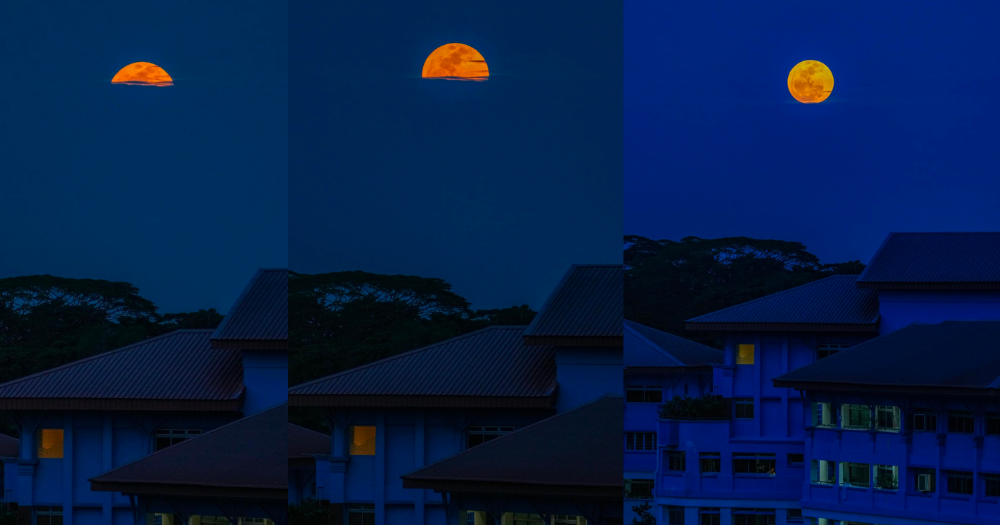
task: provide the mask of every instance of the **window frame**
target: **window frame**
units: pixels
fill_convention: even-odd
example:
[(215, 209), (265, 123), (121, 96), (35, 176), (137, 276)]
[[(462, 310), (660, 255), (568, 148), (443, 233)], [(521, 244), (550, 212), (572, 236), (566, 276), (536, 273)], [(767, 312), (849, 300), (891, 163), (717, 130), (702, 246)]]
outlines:
[[(623, 499), (652, 500), (655, 489), (655, 479), (639, 478), (626, 478), (624, 481)], [(641, 486), (649, 485), (648, 497), (640, 495), (638, 496), (634, 495), (636, 492), (634, 488), (636, 485)], [(639, 494), (645, 494), (644, 492)]]
[[(946, 485), (945, 489), (947, 494), (963, 496), (970, 496), (974, 494), (974, 481), (972, 472), (958, 471), (945, 471), (946, 481)], [(961, 492), (953, 491), (953, 488), (958, 485), (961, 485)], [(955, 482), (953, 486), (953, 481)]]
[(667, 450), (665, 453), (668, 472), (682, 472), (686, 471), (686, 455), (685, 451), (677, 450)]
[[(872, 465), (863, 463), (842, 461), (840, 464), (840, 486), (859, 488), (863, 488), (867, 489), (871, 487), (872, 481)], [(855, 481), (855, 472), (860, 472), (863, 465), (866, 476), (863, 485), (859, 482)]]
[[(466, 430), (465, 434), (466, 438), (466, 450), (493, 440), (515, 431), (516, 427), (508, 425), (470, 425)], [(478, 443), (472, 445), (472, 440), (473, 436), (481, 436), (483, 440)]]
[[(626, 446), (626, 451), (641, 452), (656, 452), (656, 432), (640, 432), (625, 432)], [(635, 447), (638, 442), (635, 438), (641, 435), (643, 448)], [(650, 448), (645, 448), (647, 443), (651, 443)]]
[[(632, 385), (626, 387), (626, 395), (625, 402), (630, 403), (642, 404), (653, 403), (663, 404), (663, 387), (655, 385)], [(638, 396), (642, 400), (630, 399), (629, 394), (636, 393), (642, 394)]]
[[(927, 410), (916, 410), (911, 416), (911, 426), (910, 430), (914, 432), (937, 432), (937, 415), (935, 412)], [(917, 429), (917, 420), (918, 416), (922, 422), (921, 428)]]
[[(715, 452), (705, 452), (703, 453), (699, 453), (699, 474), (711, 476), (716, 476), (721, 473), (721, 453)], [(710, 470), (706, 471), (705, 468), (706, 463), (714, 463), (717, 469), (713, 471)]]
[[(736, 353), (735, 358), (735, 365), (755, 365), (756, 347), (756, 343), (737, 343), (735, 349)], [(749, 354), (749, 358), (743, 357), (741, 350), (745, 347), (749, 347), (750, 352)]]
[(1000, 435), (1000, 415), (993, 413), (987, 413), (984, 419), (984, 435), (988, 436), (993, 435)]
[[(350, 456), (376, 456), (378, 453), (377, 439), (378, 431), (376, 425), (352, 425), (349, 427), (348, 454)], [(355, 433), (357, 428), (368, 428), (372, 429), (371, 443), (372, 453), (359, 452), (355, 452), (355, 450), (360, 450), (363, 445), (355, 445)]]
[[(936, 472), (934, 469), (920, 468), (910, 468), (909, 470), (912, 474), (914, 483), (912, 486), (914, 491), (930, 494), (932, 493), (936, 493), (937, 489)], [(921, 475), (929, 475), (930, 487), (925, 491), (919, 490), (919, 480)]]
[[(154, 449), (157, 451), (165, 449), (193, 438), (202, 435), (202, 429), (192, 429), (170, 428), (164, 429), (156, 429), (154, 432)], [(160, 447), (160, 439), (165, 439), (171, 442), (164, 447)]]
[[(982, 474), (984, 490), (984, 497), (989, 498), (1000, 498), (1000, 474)], [(990, 486), (993, 485), (993, 494), (991, 494)]]
[[(739, 420), (751, 420), (755, 419), (755, 411), (754, 398), (733, 398), (734, 419)], [(743, 415), (739, 416), (741, 406), (743, 409)], [(748, 417), (746, 414), (748, 409), (750, 413)]]
[[(804, 467), (804, 453), (787, 453), (786, 458), (786, 465), (790, 467)], [(792, 456), (798, 456), (799, 461), (793, 461)]]
[[(765, 476), (772, 476), (776, 475), (776, 453), (733, 453), (732, 458), (733, 475), (762, 477)], [(744, 472), (737, 468), (737, 461), (742, 462), (752, 461), (753, 470), (749, 472)], [(768, 463), (770, 463), (770, 469), (766, 468)], [(760, 469), (763, 463), (764, 469)]]
[[(36, 506), (32, 508), (35, 520), (34, 521), (35, 525), (62, 525), (64, 518), (64, 507), (60, 506)], [(42, 520), (43, 517), (48, 519)]]
[[(870, 406), (859, 404), (842, 404), (840, 408), (841, 412), (840, 423), (840, 428), (844, 430), (863, 431), (867, 431), (872, 429), (872, 410)], [(857, 415), (856, 424), (852, 417)]]
[[(975, 416), (970, 411), (948, 410), (948, 425), (947, 432), (959, 434), (974, 434), (975, 430)], [(956, 428), (961, 428), (960, 430)]]
[[(812, 459), (810, 467), (810, 484), (814, 484), (828, 486), (838, 486), (839, 462), (832, 460)], [(821, 480), (821, 475), (823, 463), (827, 463), (828, 480)], [(815, 473), (815, 479), (813, 479), (813, 473)]]
[[(36, 434), (36, 438), (35, 451), (37, 459), (64, 459), (65, 455), (65, 432), (63, 428), (59, 427), (48, 427), (46, 428), (39, 428)], [(45, 438), (46, 432), (57, 432), (59, 437), (59, 446), (58, 455), (51, 455), (51, 452), (43, 454), (43, 445)]]
[[(374, 525), (376, 512), (374, 503), (349, 503), (345, 505), (345, 511), (347, 520), (345, 525), (351, 525), (351, 514), (361, 516), (361, 525)], [(368, 516), (370, 516), (370, 523), (369, 521)]]
[(815, 361), (829, 357), (838, 353), (851, 347), (851, 344), (841, 343), (821, 343), (817, 345)]

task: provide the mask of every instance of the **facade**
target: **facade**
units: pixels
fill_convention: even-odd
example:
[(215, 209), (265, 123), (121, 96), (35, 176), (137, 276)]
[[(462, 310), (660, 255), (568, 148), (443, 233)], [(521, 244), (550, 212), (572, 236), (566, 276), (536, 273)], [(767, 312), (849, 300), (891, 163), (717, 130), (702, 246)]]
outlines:
[[(555, 417), (588, 406), (609, 395), (620, 395), (622, 387), (622, 275), (620, 266), (582, 265), (572, 267), (530, 326), (495, 326), (290, 388), (290, 405), (321, 408), (332, 431), (327, 454), (316, 456), (315, 497), (329, 504), (335, 523), (410, 524), (498, 524), (583, 523), (587, 512), (591, 523), (621, 522), (621, 456), (618, 447), (604, 448), (589, 440), (579, 441), (577, 450), (589, 450), (596, 466), (588, 480), (552, 478), (545, 484), (566, 489), (547, 494), (535, 489), (534, 508), (514, 502), (514, 490), (524, 500), (525, 480), (510, 480), (510, 484), (490, 484), (491, 490), (470, 495), (455, 489), (443, 472), (454, 467), (457, 478), (468, 477), (466, 459), (480, 457), (476, 472), (480, 480), (504, 478), (502, 470), (528, 458), (499, 452), (525, 449), (519, 436), (529, 435), (545, 420), (560, 428)], [(596, 483), (588, 489), (600, 491), (603, 479), (603, 497), (614, 491), (613, 505), (596, 505), (592, 493), (590, 506), (570, 512), (565, 499), (579, 497), (579, 483)], [(468, 455), (480, 447), (498, 454)], [(435, 474), (429, 478), (419, 474), (432, 466)], [(608, 401), (600, 403), (601, 414), (607, 414)], [(617, 441), (621, 427), (620, 423), (612, 428)], [(608, 464), (614, 464), (614, 477), (608, 476)], [(621, 399), (612, 402), (621, 411)]]
[(287, 397), (287, 270), (261, 270), (255, 275), (218, 330), (179, 330), (0, 385), (0, 409), (11, 411), (19, 425), (21, 437), (17, 457), (4, 459), (4, 491), (6, 500), (17, 505), (21, 523), (110, 524), (146, 523), (147, 516), (137, 514), (136, 497), (116, 491), (93, 490), (90, 480), (142, 459), (284, 402)]
[[(816, 425), (838, 425), (840, 395), (824, 412), (817, 412), (806, 394), (774, 379), (856, 348), (854, 355), (912, 324), (1000, 319), (1000, 233), (890, 234), (861, 276), (838, 275), (689, 320), (687, 329), (714, 331), (723, 343), (724, 363), (713, 367), (713, 391), (726, 405), (725, 415), (711, 419), (658, 419), (655, 500), (660, 524), (776, 524), (812, 522), (827, 524), (987, 523), (963, 520), (950, 514), (954, 510), (944, 503), (933, 510), (912, 504), (913, 513), (892, 516), (853, 514), (821, 514), (821, 505), (809, 507), (814, 486), (810, 481), (816, 467), (829, 476), (828, 468), (810, 464), (810, 449), (821, 434), (826, 441), (830, 434), (816, 430)], [(855, 407), (847, 414), (848, 425), (857, 425), (863, 411)], [(866, 461), (879, 455), (873, 433)], [(825, 503), (840, 507), (845, 501), (834, 496)], [(906, 418), (898, 411), (882, 418)], [(964, 351), (951, 355), (958, 360)]]

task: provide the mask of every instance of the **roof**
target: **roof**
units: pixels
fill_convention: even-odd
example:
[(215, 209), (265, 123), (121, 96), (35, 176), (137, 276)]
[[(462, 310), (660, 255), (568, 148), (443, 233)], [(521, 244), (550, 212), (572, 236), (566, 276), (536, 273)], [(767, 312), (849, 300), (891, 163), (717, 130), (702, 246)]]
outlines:
[(223, 497), (259, 500), (287, 500), (288, 466), (286, 458), (289, 444), (287, 429), (288, 404), (283, 404), (218, 428), (199, 436), (164, 449), (91, 479), (91, 490), (141, 494), (208, 497)]
[(593, 402), (549, 418), (435, 463), (402, 477), (404, 488), (422, 488), (445, 492), (521, 494), (610, 499), (621, 499), (621, 482), (623, 474), (623, 447), (621, 442), (624, 419), (624, 408), (622, 397), (603, 397)]
[(858, 286), (876, 288), (943, 289), (1000, 289), (1000, 232), (960, 233), (890, 233), (879, 248), (858, 280)]
[(210, 346), (211, 330), (179, 330), (57, 367), (0, 385), (0, 409), (15, 410), (132, 410), (238, 411), (242, 408), (244, 387), (241, 351), (234, 350), (213, 350)]
[(805, 389), (830, 387), (839, 385), (854, 390), (912, 389), (917, 392), (969, 392), (973, 389), (993, 396), (1000, 393), (1000, 321), (950, 321), (935, 325), (915, 324), (871, 340), (773, 379), (775, 386)]
[(624, 341), (624, 362), (626, 368), (684, 367), (723, 364), (723, 351), (713, 348), (627, 320), (624, 323), (625, 336)]
[(212, 347), (223, 349), (268, 350), (288, 350), (288, 269), (260, 269), (254, 276), (216, 330), (212, 337)]
[(878, 331), (879, 309), (877, 290), (858, 289), (855, 283), (856, 275), (835, 275), (688, 320), (685, 327), (690, 330), (746, 331), (817, 331), (874, 332)]
[(417, 407), (522, 407), (549, 408), (553, 406), (556, 387), (556, 369), (553, 349), (549, 346), (529, 347), (523, 340), (524, 326), (493, 326), (290, 388), (289, 397), (291, 406)]
[(531, 323), (524, 335), (529, 344), (546, 344), (580, 346), (623, 346), (623, 270), (621, 264), (613, 265), (573, 265), (565, 275)]
[(318, 432), (293, 424), (288, 424), (288, 456), (290, 464), (302, 464), (306, 466), (314, 466), (313, 456), (325, 454), (329, 454), (331, 449), (331, 436)]
[(11, 457), (20, 457), (19, 446), (19, 439), (4, 434), (0, 434), (0, 458)]

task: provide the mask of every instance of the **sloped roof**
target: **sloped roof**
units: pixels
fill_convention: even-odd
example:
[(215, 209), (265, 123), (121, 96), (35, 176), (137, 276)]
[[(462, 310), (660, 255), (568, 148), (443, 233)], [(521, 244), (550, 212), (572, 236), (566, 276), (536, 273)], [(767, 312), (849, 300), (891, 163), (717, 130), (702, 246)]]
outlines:
[(964, 233), (890, 233), (873, 257), (857, 281), (858, 286), (876, 288), (947, 289), (1000, 289), (1000, 232)]
[(775, 386), (798, 388), (823, 388), (842, 384), (853, 390), (876, 390), (890, 388), (914, 388), (918, 392), (941, 391), (990, 391), (990, 395), (1000, 394), (1000, 321), (951, 321), (933, 325), (914, 324), (886, 335), (868, 341), (773, 379)]
[(445, 492), (520, 494), (621, 499), (623, 468), (622, 430), (624, 422), (624, 410), (622, 397), (604, 397), (590, 403), (544, 420), (437, 462), (402, 477), (404, 488), (422, 488)]
[(562, 279), (534, 319), (524, 335), (529, 344), (547, 344), (581, 346), (621, 346), (623, 334), (623, 269), (620, 265), (573, 265)]
[(91, 490), (140, 494), (209, 497), (213, 496), (259, 500), (287, 500), (288, 467), (287, 456), (289, 448), (287, 414), (287, 403), (278, 406), (218, 428), (202, 435), (172, 446), (91, 479)]
[(878, 330), (879, 308), (877, 290), (858, 289), (855, 283), (856, 275), (836, 275), (687, 320), (686, 327), (690, 330), (746, 331), (833, 331), (874, 332)]
[(230, 349), (288, 350), (288, 269), (261, 269), (256, 273), (214, 333), (212, 337), (212, 348)]
[(11, 457), (20, 457), (19, 446), (19, 439), (4, 434), (0, 434), (0, 458)]
[(331, 451), (331, 436), (318, 432), (293, 424), (288, 424), (288, 440), (289, 448), (288, 455), (290, 463), (314, 464), (313, 455), (329, 454)]
[(624, 339), (624, 363), (626, 368), (643, 368), (701, 366), (723, 363), (723, 351), (710, 347), (627, 320), (624, 323), (625, 334)]
[(556, 370), (553, 350), (550, 346), (530, 347), (523, 342), (524, 326), (493, 326), (290, 388), (289, 397), (291, 406), (459, 407), (553, 407), (556, 386)]
[(0, 409), (15, 410), (152, 410), (237, 411), (241, 409), (244, 389), (241, 352), (236, 350), (214, 350), (210, 348), (211, 330), (178, 330), (170, 333), (70, 363), (0, 385)]

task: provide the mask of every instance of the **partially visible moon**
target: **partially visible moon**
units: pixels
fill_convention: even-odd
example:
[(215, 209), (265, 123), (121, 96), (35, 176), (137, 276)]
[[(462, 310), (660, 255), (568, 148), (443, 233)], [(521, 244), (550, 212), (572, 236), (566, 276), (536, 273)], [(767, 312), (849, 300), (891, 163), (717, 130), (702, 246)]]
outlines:
[(139, 85), (146, 86), (173, 86), (173, 81), (167, 72), (157, 65), (147, 62), (136, 62), (123, 67), (113, 78), (111, 84)]
[(828, 98), (833, 89), (834, 79), (831, 71), (824, 63), (814, 60), (805, 60), (795, 65), (790, 72), (787, 81), (790, 94), (798, 101), (804, 103), (817, 103), (822, 102)]
[(478, 51), (468, 45), (457, 43), (450, 43), (435, 49), (428, 57), (423, 65), (422, 78), (431, 78), (457, 80), (484, 81), (488, 79), (489, 73), (485, 59)]

